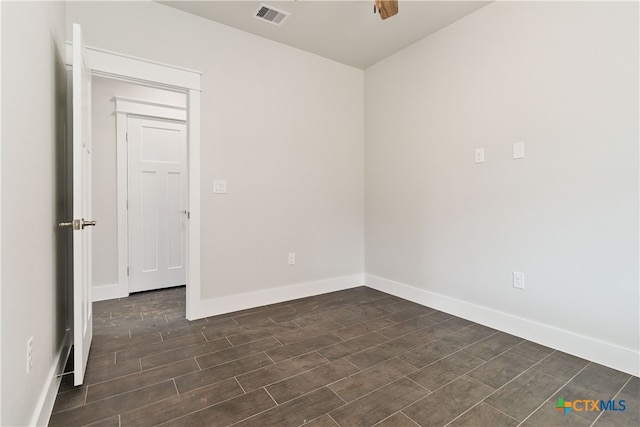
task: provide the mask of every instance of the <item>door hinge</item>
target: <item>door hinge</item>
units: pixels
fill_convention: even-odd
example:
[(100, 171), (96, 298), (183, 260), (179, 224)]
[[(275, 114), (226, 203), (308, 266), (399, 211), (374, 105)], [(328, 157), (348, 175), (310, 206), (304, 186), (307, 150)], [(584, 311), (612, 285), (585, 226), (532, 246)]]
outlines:
[(127, 276), (129, 276), (129, 275), (130, 270), (128, 266), (127, 268)]
[(128, 209), (128, 198), (126, 201), (126, 209)]
[(126, 132), (125, 137), (126, 142), (128, 142), (128, 132)]

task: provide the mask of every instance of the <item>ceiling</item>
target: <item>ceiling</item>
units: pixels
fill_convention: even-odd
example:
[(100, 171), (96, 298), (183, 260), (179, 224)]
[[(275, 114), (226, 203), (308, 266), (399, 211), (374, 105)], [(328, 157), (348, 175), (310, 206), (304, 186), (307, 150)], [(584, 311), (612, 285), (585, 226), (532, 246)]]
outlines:
[[(337, 61), (357, 68), (364, 69), (491, 2), (475, 0), (466, 1), (462, 0), (435, 1), (429, 0), (399, 0), (399, 14), (383, 21), (373, 10), (374, 0), (335, 1), (331, 0), (250, 1), (246, 0), (224, 1), (201, 1), (174, 0), (157, 2), (189, 13)], [(252, 17), (261, 2), (291, 14), (280, 27)]]

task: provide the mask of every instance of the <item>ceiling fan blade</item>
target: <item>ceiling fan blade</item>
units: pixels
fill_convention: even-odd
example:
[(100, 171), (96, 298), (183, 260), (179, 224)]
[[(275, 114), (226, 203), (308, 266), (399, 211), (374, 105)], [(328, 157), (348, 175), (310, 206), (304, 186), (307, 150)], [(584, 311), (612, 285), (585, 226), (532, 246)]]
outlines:
[(375, 4), (379, 12), (381, 19), (386, 19), (397, 14), (398, 12), (398, 0), (375, 0)]

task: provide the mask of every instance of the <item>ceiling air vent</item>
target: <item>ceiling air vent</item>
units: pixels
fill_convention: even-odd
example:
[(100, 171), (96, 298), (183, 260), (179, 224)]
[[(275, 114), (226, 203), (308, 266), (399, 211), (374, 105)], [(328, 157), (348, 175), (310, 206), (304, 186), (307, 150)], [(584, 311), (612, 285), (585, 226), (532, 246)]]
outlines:
[(280, 26), (290, 15), (289, 13), (276, 9), (263, 3), (262, 2), (255, 12), (253, 16), (257, 19), (268, 22), (275, 25)]

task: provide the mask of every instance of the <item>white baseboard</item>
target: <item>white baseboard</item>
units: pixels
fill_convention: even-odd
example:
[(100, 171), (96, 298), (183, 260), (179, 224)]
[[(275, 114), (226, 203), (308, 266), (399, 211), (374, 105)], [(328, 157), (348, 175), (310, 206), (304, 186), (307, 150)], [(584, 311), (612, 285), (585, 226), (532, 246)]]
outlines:
[(193, 304), (193, 310), (190, 316), (190, 320), (207, 317), (277, 303), (347, 289), (364, 285), (364, 276), (360, 274), (345, 276), (310, 282), (296, 284), (264, 290), (198, 301)]
[(129, 294), (128, 289), (123, 287), (116, 283), (116, 284), (96, 286), (92, 287), (91, 291), (92, 293), (92, 302), (121, 298), (127, 297)]
[(47, 376), (47, 380), (38, 400), (30, 423), (31, 426), (48, 426), (53, 409), (61, 381), (61, 377), (57, 374), (63, 372), (67, 359), (69, 346), (63, 341), (54, 359)]
[(549, 347), (637, 376), (640, 376), (640, 353), (636, 350), (622, 347), (590, 337), (586, 336), (489, 308), (379, 277), (372, 275), (365, 275), (365, 282), (368, 287), (436, 309)]

